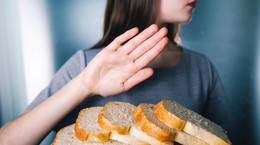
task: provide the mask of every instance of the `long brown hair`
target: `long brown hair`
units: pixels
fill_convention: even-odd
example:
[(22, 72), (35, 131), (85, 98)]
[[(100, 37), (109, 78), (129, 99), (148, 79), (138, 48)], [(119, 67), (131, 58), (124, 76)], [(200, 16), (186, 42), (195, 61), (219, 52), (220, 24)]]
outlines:
[[(118, 36), (128, 30), (134, 27), (138, 27), (140, 32), (152, 24), (156, 23), (158, 19), (158, 15), (160, 6), (160, 0), (107, 0), (104, 22), (103, 38), (96, 44), (91, 48), (100, 48), (106, 46), (110, 43)], [(170, 24), (165, 24), (168, 29), (168, 36), (169, 40), (175, 41), (176, 37), (177, 36), (178, 36), (179, 25), (177, 24), (172, 24), (168, 23)]]

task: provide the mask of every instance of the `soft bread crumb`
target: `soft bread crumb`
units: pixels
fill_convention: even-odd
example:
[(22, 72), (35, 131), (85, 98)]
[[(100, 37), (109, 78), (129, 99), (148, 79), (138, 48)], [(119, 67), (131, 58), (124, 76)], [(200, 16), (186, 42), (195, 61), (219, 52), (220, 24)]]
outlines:
[(88, 108), (81, 112), (83, 114), (79, 114), (81, 115), (80, 122), (80, 127), (84, 130), (86, 130), (90, 132), (97, 133), (106, 133), (107, 131), (103, 129), (98, 125), (97, 121), (99, 112), (101, 111), (103, 107), (90, 107), (92, 108)]
[(105, 105), (105, 108), (103, 112), (104, 117), (112, 123), (121, 126), (127, 126), (127, 127), (131, 126), (134, 122), (134, 117), (133, 119), (132, 113), (136, 107), (133, 105), (128, 103), (122, 102), (110, 102)]

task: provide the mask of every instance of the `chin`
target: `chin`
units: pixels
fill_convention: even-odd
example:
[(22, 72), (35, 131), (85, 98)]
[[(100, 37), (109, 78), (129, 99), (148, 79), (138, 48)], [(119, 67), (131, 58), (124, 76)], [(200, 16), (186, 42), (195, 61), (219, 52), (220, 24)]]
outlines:
[(183, 17), (179, 19), (179, 23), (184, 23), (182, 24), (189, 23), (191, 21), (192, 17), (193, 16), (190, 15)]
[(179, 15), (179, 17), (170, 17), (164, 21), (162, 22), (167, 23), (178, 23), (182, 24), (189, 23), (190, 22), (192, 18), (192, 14), (188, 13), (190, 14), (187, 14)]

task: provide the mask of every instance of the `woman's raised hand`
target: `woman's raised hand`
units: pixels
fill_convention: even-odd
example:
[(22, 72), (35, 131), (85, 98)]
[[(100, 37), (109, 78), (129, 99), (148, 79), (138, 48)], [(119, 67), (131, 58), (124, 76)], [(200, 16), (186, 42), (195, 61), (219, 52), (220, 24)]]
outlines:
[[(145, 68), (145, 66), (155, 58), (165, 47), (168, 42), (168, 38), (166, 36), (168, 32), (166, 28), (161, 28), (158, 32), (158, 26), (153, 24), (149, 27), (136, 36), (138, 32), (138, 28), (134, 28), (127, 31), (115, 39), (106, 47), (99, 53), (95, 56), (82, 73), (83, 79), (83, 85), (93, 94), (98, 94), (105, 97), (119, 94), (129, 90), (131, 88), (137, 84), (152, 76), (153, 72), (152, 68)], [(128, 40), (129, 41), (123, 45), (122, 44)]]

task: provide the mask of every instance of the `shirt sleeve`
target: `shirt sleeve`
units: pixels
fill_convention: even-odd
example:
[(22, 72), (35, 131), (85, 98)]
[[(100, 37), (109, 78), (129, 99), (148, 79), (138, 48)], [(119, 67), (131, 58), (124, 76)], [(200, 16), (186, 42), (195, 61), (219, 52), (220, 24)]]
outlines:
[(75, 77), (82, 71), (83, 71), (86, 65), (86, 61), (87, 61), (84, 51), (85, 50), (80, 50), (72, 56), (57, 72), (47, 87), (41, 92), (38, 95), (34, 100), (27, 108), (27, 109), (31, 109), (33, 108), (51, 96), (59, 90), (71, 80)]
[(232, 121), (233, 115), (234, 115), (229, 103), (229, 101), (226, 94), (220, 78), (217, 71), (211, 62), (208, 59), (208, 63), (210, 80), (208, 91), (210, 91), (208, 93), (207, 102), (204, 109), (204, 114), (208, 119), (212, 120), (216, 123), (222, 126), (222, 127), (228, 125)]

